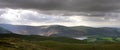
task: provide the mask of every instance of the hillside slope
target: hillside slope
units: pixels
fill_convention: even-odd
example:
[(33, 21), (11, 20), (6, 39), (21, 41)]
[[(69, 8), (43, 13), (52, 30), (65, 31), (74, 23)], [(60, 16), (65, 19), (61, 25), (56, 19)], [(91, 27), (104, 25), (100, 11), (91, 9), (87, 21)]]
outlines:
[(49, 36), (58, 36), (71, 37), (75, 37), (90, 36), (120, 36), (120, 29), (118, 28), (113, 28), (105, 27), (97, 28), (91, 27), (81, 26), (69, 27), (58, 25), (54, 25), (40, 26), (31, 26), (17, 25), (2, 24), (0, 24), (0, 26), (4, 28), (9, 30), (10, 31), (14, 33), (28, 35), (34, 35)]
[(12, 33), (6, 29), (5, 29), (1, 27), (0, 28), (0, 34), (1, 34)]

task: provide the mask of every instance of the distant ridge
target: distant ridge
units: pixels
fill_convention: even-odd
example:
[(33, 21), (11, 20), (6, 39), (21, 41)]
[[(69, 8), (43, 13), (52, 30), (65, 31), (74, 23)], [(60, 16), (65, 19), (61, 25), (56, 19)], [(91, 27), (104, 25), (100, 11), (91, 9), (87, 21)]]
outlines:
[(70, 37), (74, 37), (89, 36), (120, 36), (120, 28), (115, 28), (113, 27), (114, 28), (110, 27), (101, 27), (97, 28), (95, 27), (81, 26), (68, 27), (59, 25), (52, 25), (38, 26), (32, 26), (20, 25), (16, 25), (4, 24), (0, 24), (0, 26), (14, 33), (26, 35), (34, 35), (49, 36), (59, 36)]

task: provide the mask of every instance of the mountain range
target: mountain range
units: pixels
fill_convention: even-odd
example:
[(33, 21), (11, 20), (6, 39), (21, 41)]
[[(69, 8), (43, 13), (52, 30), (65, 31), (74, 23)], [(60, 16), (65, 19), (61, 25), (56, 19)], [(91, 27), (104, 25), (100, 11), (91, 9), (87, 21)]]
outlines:
[[(91, 36), (120, 36), (120, 28), (105, 27), (102, 27), (98, 28), (94, 27), (80, 26), (69, 27), (65, 26), (57, 25), (53, 25), (39, 26), (32, 26), (20, 25), (16, 25), (4, 24), (0, 24), (0, 26), (1, 27), (4, 28), (3, 31), (2, 29), (3, 33), (5, 28), (6, 29), (10, 31), (7, 31), (7, 32), (11, 31), (11, 32), (19, 34), (28, 35), (34, 35), (49, 36), (56, 36), (71, 37), (76, 37)], [(0, 27), (0, 30), (1, 33), (1, 29)]]

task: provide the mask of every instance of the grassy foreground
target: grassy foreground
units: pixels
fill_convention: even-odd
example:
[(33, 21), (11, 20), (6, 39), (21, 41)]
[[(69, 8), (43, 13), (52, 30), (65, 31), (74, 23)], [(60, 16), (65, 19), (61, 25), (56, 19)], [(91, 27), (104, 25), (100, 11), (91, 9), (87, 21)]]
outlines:
[(63, 37), (45, 37), (33, 35), (29, 36), (31, 35), (23, 35), (9, 34), (4, 35), (6, 34), (2, 35), (0, 35), (0, 50), (120, 50), (120, 43), (108, 42), (91, 43), (90, 42), (82, 41), (74, 39)]

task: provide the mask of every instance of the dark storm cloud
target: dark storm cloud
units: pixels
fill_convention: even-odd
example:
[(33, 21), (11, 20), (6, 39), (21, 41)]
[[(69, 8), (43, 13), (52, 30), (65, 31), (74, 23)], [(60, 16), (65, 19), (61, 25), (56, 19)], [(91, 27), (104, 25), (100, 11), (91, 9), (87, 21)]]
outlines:
[(17, 8), (15, 7), (22, 8), (30, 8), (31, 10), (31, 8), (35, 9), (46, 10), (61, 10), (74, 11), (78, 11), (78, 12), (82, 11), (89, 12), (93, 11), (98, 12), (103, 12), (118, 11), (120, 9), (120, 5), (118, 4), (120, 4), (120, 0), (0, 0), (0, 7), (13, 7)]

